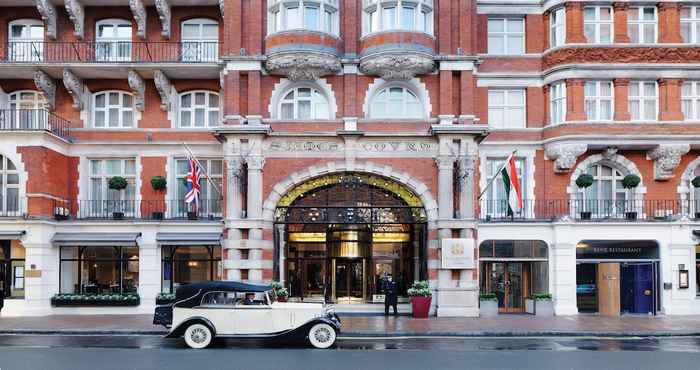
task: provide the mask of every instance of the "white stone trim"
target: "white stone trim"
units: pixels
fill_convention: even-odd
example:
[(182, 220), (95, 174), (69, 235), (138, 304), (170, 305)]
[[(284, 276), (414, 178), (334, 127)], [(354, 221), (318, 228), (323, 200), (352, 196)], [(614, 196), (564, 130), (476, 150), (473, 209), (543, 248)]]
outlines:
[(381, 78), (376, 78), (373, 82), (369, 84), (367, 89), (362, 107), (364, 118), (370, 118), (369, 114), (371, 103), (377, 93), (386, 88), (394, 86), (402, 87), (406, 88), (416, 95), (423, 107), (423, 118), (427, 118), (431, 117), (432, 107), (430, 100), (429, 92), (425, 84), (417, 77), (406, 81), (400, 80), (387, 81)]
[(682, 174), (677, 190), (680, 199), (683, 205), (686, 200), (694, 200), (694, 191), (692, 191), (693, 186), (692, 186), (691, 182), (694, 177), (694, 173), (697, 167), (700, 166), (700, 155), (688, 163), (688, 164)]
[(599, 163), (607, 165), (617, 169), (623, 173), (623, 175), (633, 174), (639, 176), (641, 180), (640, 184), (635, 189), (635, 200), (639, 201), (644, 199), (644, 194), (648, 191), (644, 185), (644, 178), (638, 169), (635, 163), (620, 154), (615, 154), (611, 155), (606, 158), (603, 154), (594, 154), (581, 161), (572, 172), (570, 178), (570, 182), (567, 188), (567, 192), (570, 196), (570, 200), (575, 200), (578, 193), (578, 188), (575, 182), (579, 175), (581, 175), (591, 165)]
[(483, 78), (481, 77), (477, 78), (477, 87), (519, 87), (523, 88), (528, 87), (543, 87), (543, 80), (539, 77), (521, 77), (489, 77)]
[(325, 97), (327, 101), (330, 119), (335, 119), (337, 114), (338, 108), (332, 85), (329, 84), (325, 78), (320, 78), (313, 81), (293, 81), (286, 78), (281, 78), (279, 82), (274, 85), (269, 105), (268, 106), (268, 114), (274, 119), (279, 119), (279, 114), (278, 109), (280, 101), (289, 90), (300, 87), (309, 87), (317, 90)]
[(330, 162), (323, 164), (313, 166), (294, 172), (273, 186), (271, 191), (264, 202), (262, 218), (267, 222), (273, 222), (275, 210), (279, 201), (282, 197), (296, 186), (317, 177), (327, 174), (346, 171), (351, 172), (369, 173), (389, 178), (405, 186), (414, 192), (420, 199), (426, 211), (429, 221), (436, 221), (438, 217), (438, 207), (436, 199), (431, 193), (428, 187), (424, 183), (405, 172), (398, 171), (389, 166), (377, 164), (367, 161), (353, 162), (343, 161), (341, 162)]

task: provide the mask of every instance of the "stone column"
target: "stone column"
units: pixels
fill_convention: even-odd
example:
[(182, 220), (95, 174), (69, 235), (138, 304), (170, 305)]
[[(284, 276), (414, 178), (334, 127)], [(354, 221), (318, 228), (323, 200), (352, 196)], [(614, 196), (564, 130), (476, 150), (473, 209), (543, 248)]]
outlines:
[(453, 188), (453, 184), (454, 164), (455, 158), (450, 156), (441, 156), (436, 158), (436, 163), (438, 167), (438, 215), (440, 220), (447, 219), (452, 219), (454, 216), (454, 210), (453, 201), (454, 197)]
[[(236, 155), (226, 156), (227, 174), (226, 211), (226, 220), (238, 220), (242, 218), (242, 196), (241, 192), (242, 178), (242, 169), (243, 159)], [(227, 265), (233, 268), (226, 269), (224, 279), (237, 281), (241, 280), (240, 260), (242, 255), (240, 247), (241, 247), (242, 231), (238, 228), (228, 228), (227, 241), (224, 245), (226, 252), (223, 257), (227, 260), (232, 261), (233, 265)]]
[(682, 121), (684, 118), (681, 107), (681, 79), (669, 79), (665, 78), (658, 81), (659, 87), (659, 120), (666, 121)]
[(580, 79), (566, 79), (566, 105), (567, 103), (566, 121), (583, 121), (587, 119), (584, 107), (584, 80)]
[(629, 86), (630, 80), (626, 79), (618, 78), (613, 81), (614, 87), (614, 121), (629, 121), (631, 117), (630, 115), (628, 98), (629, 92)]
[(459, 193), (460, 191), (459, 202), (460, 218), (465, 219), (474, 219), (474, 176), (476, 156), (472, 155), (463, 155), (459, 160), (459, 182), (460, 186)]
[(581, 2), (566, 3), (566, 43), (586, 43), (587, 41), (584, 35), (583, 28), (583, 6)]
[[(265, 160), (261, 155), (254, 155), (246, 158), (248, 173), (247, 182), (248, 180), (247, 195), (247, 219), (261, 221), (262, 213), (262, 205), (263, 201), (262, 196), (262, 187), (263, 183), (262, 172)], [(248, 242), (249, 252), (248, 257), (250, 270), (249, 268), (248, 280), (255, 282), (259, 282), (263, 280), (262, 267), (261, 265), (263, 256), (262, 244), (263, 234), (262, 228), (250, 228), (248, 234)]]
[(627, 21), (627, 12), (629, 7), (628, 3), (614, 3), (613, 6), (614, 30), (614, 34), (613, 41), (616, 43), (630, 43), (630, 38), (628, 34)]

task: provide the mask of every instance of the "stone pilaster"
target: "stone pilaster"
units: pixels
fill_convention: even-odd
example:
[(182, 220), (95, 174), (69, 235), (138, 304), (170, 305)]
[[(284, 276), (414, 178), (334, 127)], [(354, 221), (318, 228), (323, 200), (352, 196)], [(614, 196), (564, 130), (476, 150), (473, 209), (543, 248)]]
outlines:
[(453, 201), (454, 197), (453, 192), (453, 179), (455, 158), (451, 156), (441, 156), (435, 159), (438, 170), (438, 210), (439, 219), (452, 219), (454, 216), (454, 210)]
[(459, 160), (459, 180), (459, 204), (460, 218), (465, 219), (474, 219), (474, 179), (476, 156), (472, 155), (462, 155)]

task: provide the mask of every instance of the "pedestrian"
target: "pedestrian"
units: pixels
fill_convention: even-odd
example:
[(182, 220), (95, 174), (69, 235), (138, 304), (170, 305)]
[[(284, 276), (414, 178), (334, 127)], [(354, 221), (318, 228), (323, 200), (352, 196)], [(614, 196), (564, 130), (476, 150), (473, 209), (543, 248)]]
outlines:
[(394, 282), (391, 274), (387, 274), (384, 286), (385, 302), (385, 315), (388, 316), (389, 314), (389, 307), (393, 305), (393, 311), (395, 316), (398, 314), (397, 309), (397, 292), (398, 288), (396, 282)]
[(4, 287), (0, 287), (0, 312), (1, 312), (4, 306), (4, 298), (5, 294), (4, 293)]

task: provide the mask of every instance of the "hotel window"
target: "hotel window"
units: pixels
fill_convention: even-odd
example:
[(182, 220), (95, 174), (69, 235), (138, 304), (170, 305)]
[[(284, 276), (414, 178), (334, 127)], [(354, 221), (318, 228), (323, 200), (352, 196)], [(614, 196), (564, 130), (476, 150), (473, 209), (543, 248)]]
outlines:
[(330, 119), (329, 114), (327, 101), (324, 95), (314, 88), (308, 87), (297, 87), (286, 93), (279, 103), (279, 118), (292, 120), (305, 119)]
[(685, 81), (682, 86), (682, 111), (684, 115), (684, 120), (700, 120), (700, 81)]
[(131, 22), (127, 20), (117, 19), (108, 19), (97, 22), (96, 27), (96, 35), (95, 52), (97, 61), (131, 61), (132, 36), (132, 29)]
[[(504, 185), (502, 181), (494, 181), (492, 185), (487, 190), (483, 198), (486, 204), (482, 204), (482, 209), (486, 210), (486, 215), (497, 218), (504, 218), (508, 216), (508, 199), (506, 196)], [(490, 179), (494, 177), (504, 164), (506, 157), (502, 158), (488, 158), (486, 162), (486, 179)], [(526, 193), (526, 179), (525, 162), (523, 158), (516, 158), (516, 171), (517, 175), (520, 180), (520, 186), (524, 199)], [(522, 212), (526, 212), (527, 204), (525, 204), (525, 208), (521, 213), (513, 216), (522, 216)]]
[(139, 280), (139, 252), (138, 247), (98, 246), (94, 247), (60, 246), (60, 276), (59, 281), (60, 293), (89, 294), (114, 294), (137, 293)]
[(197, 19), (192, 19), (182, 22), (182, 60), (188, 62), (218, 61), (219, 37), (219, 25), (215, 20), (199, 18)]
[(408, 89), (403, 87), (390, 87), (382, 90), (372, 99), (370, 110), (369, 118), (376, 119), (419, 119), (424, 117), (421, 103), (414, 93)]
[(268, 33), (273, 33), (283, 31), (300, 29), (314, 31), (324, 32), (336, 35), (339, 33), (338, 26), (339, 10), (337, 0), (289, 1), (273, 0), (268, 2)]
[[(85, 216), (96, 217), (109, 217), (112, 213), (117, 212), (131, 214), (135, 211), (136, 187), (136, 161), (133, 159), (93, 159), (89, 161), (89, 206), (80, 212), (90, 212), (90, 214)], [(123, 177), (127, 182), (127, 187), (122, 190), (109, 189), (109, 182), (111, 178), (116, 176)]]
[(656, 43), (657, 37), (657, 11), (656, 7), (631, 7), (628, 12), (628, 32), (631, 43)]
[[(217, 189), (223, 192), (223, 164), (222, 160), (216, 159), (198, 159), (202, 167), (200, 179), (200, 194), (199, 198), (200, 202), (198, 209), (195, 210), (193, 205), (185, 203), (184, 199), (187, 192), (186, 179), (189, 169), (189, 164), (187, 159), (176, 159), (176, 171), (177, 195), (178, 201), (176, 213), (183, 218), (187, 212), (195, 211), (200, 215), (221, 217), (222, 208), (221, 197)], [(205, 172), (210, 177), (205, 176)]]
[(403, 30), (423, 32), (430, 34), (433, 32), (433, 0), (363, 0), (363, 34), (367, 34), (375, 32), (400, 29)]
[(656, 81), (632, 81), (629, 86), (629, 108), (632, 121), (650, 121), (657, 120), (658, 104), (658, 87)]
[(700, 7), (696, 6), (686, 6), (681, 8), (680, 22), (681, 28), (681, 33), (684, 43), (696, 43), (700, 42)]
[(613, 85), (611, 81), (587, 81), (584, 86), (585, 104), (587, 119), (593, 121), (603, 121), (612, 120), (613, 116)]
[(550, 47), (555, 47), (559, 46), (564, 45), (565, 41), (565, 35), (566, 31), (565, 24), (565, 8), (560, 8), (551, 12), (550, 17)]
[(565, 121), (566, 113), (566, 84), (563, 82), (559, 82), (554, 84), (550, 85), (550, 124), (556, 124), (561, 123)]
[(515, 55), (524, 53), (525, 36), (524, 19), (520, 18), (490, 18), (488, 21), (488, 54), (495, 54)]
[(36, 91), (28, 90), (20, 90), (9, 94), (9, 100), (8, 98), (10, 112), (6, 112), (4, 118), (4, 128), (33, 129), (47, 129), (48, 120), (49, 114), (47, 110), (48, 104), (43, 94)]
[(105, 91), (93, 94), (93, 126), (96, 128), (129, 128), (134, 127), (134, 117), (133, 96), (129, 93), (118, 91)]
[(613, 12), (612, 7), (606, 6), (597, 6), (593, 7), (584, 7), (584, 33), (588, 43), (597, 44), (612, 42), (613, 18)]
[(167, 293), (174, 293), (176, 289), (180, 286), (199, 282), (220, 280), (222, 272), (221, 265), (221, 246), (162, 246), (162, 292)]
[(0, 181), (2, 181), (0, 192), (0, 215), (11, 216), (17, 216), (20, 210), (19, 199), (19, 173), (13, 162), (5, 156), (0, 155)]
[(488, 93), (488, 107), (489, 111), (488, 118), (488, 123), (491, 128), (525, 128), (525, 99), (525, 89), (490, 89)]
[(40, 20), (32, 19), (21, 19), (10, 22), (9, 27), (8, 54), (8, 59), (12, 61), (25, 62), (34, 62), (43, 60), (44, 36), (44, 25)]
[(201, 128), (218, 126), (220, 119), (219, 95), (215, 93), (207, 91), (194, 91), (180, 95), (179, 110), (179, 128)]
[(625, 175), (617, 169), (610, 166), (598, 163), (588, 167), (585, 173), (593, 176), (594, 180), (593, 184), (589, 188), (578, 188), (577, 198), (584, 203), (580, 205), (582, 209), (593, 213), (598, 217), (613, 215), (623, 212), (628, 207), (625, 207), (625, 201), (627, 198), (627, 191), (622, 185), (622, 180)]

